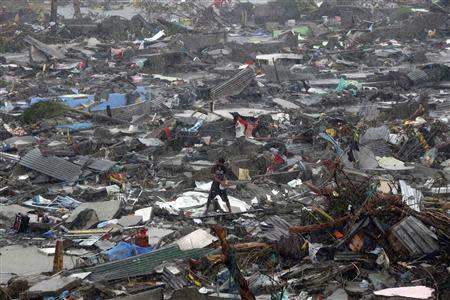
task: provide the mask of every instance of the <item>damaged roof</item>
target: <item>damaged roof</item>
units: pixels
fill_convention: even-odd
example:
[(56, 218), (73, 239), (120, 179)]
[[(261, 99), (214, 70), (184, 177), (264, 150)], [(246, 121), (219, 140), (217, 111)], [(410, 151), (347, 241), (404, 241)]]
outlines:
[(20, 159), (19, 164), (23, 166), (41, 173), (56, 179), (66, 182), (76, 182), (79, 178), (82, 173), (81, 167), (66, 160), (60, 157), (52, 156), (47, 157), (42, 155), (41, 151), (37, 148), (35, 148), (27, 153), (27, 154)]

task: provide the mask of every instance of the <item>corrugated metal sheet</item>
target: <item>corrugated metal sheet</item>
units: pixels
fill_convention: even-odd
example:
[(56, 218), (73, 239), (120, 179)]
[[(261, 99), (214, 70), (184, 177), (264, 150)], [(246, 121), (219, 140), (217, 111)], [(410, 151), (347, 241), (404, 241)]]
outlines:
[(190, 285), (190, 283), (185, 279), (183, 274), (174, 275), (166, 268), (164, 268), (162, 276), (163, 281), (167, 283), (171, 288), (176, 289), (180, 289)]
[(74, 182), (78, 180), (82, 172), (81, 167), (66, 160), (62, 158), (52, 156), (48, 157), (43, 156), (41, 152), (37, 147), (26, 154), (18, 163), (23, 166), (54, 178), (62, 181), (69, 182)]
[(364, 146), (370, 149), (374, 154), (375, 155), (380, 157), (387, 156), (392, 156), (392, 151), (388, 143), (384, 140), (375, 140), (373, 141), (369, 141), (364, 144)]
[(136, 256), (121, 260), (98, 265), (93, 267), (78, 269), (73, 271), (74, 273), (85, 272), (91, 272), (90, 279), (94, 281), (108, 281), (131, 277), (146, 275), (152, 273), (156, 267), (164, 262), (168, 262), (177, 259), (198, 258), (207, 254), (213, 251), (211, 248), (204, 248), (185, 251), (181, 251), (177, 245), (172, 245), (172, 246)]
[(435, 252), (439, 250), (439, 246), (436, 235), (419, 220), (412, 216), (408, 216), (400, 222), (392, 227), (392, 233), (395, 237), (398, 242), (408, 251), (410, 255), (416, 255), (429, 254)]
[(423, 193), (421, 191), (414, 188), (409, 185), (403, 180), (399, 180), (400, 187), (402, 194), (402, 199), (408, 206), (417, 211), (420, 211), (420, 205), (424, 197)]
[(312, 151), (313, 147), (313, 145), (312, 144), (302, 143), (300, 144), (287, 144), (286, 146), (287, 152), (291, 153), (295, 155), (300, 155), (304, 154), (304, 152)]
[(251, 67), (247, 67), (236, 74), (231, 78), (225, 82), (211, 89), (211, 98), (216, 99), (221, 97), (232, 96), (240, 94), (251, 82), (255, 77), (255, 72)]
[(281, 237), (285, 236), (289, 236), (289, 230), (288, 230), (291, 225), (285, 220), (282, 218), (278, 216), (270, 216), (265, 220), (265, 224), (266, 223), (271, 226), (271, 227), (265, 230), (263, 231), (265, 231), (262, 235), (263, 238), (271, 242), (275, 242), (279, 240)]
[(108, 160), (106, 160), (91, 158), (86, 156), (82, 156), (76, 161), (75, 162), (76, 164), (81, 166), (85, 166), (93, 170), (103, 172), (107, 171), (117, 164), (116, 162)]
[(414, 70), (416, 71), (409, 72), (406, 76), (415, 84), (423, 83), (427, 81), (428, 79), (428, 74), (422, 70)]

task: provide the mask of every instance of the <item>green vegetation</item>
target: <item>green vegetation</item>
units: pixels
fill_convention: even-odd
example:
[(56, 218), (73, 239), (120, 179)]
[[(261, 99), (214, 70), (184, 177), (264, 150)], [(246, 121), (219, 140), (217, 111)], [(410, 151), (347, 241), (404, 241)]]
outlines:
[(31, 124), (39, 121), (39, 120), (53, 118), (61, 115), (71, 110), (67, 106), (60, 102), (54, 101), (49, 101), (47, 102), (40, 102), (33, 105), (29, 108), (25, 110), (23, 114), (23, 118), (24, 122)]

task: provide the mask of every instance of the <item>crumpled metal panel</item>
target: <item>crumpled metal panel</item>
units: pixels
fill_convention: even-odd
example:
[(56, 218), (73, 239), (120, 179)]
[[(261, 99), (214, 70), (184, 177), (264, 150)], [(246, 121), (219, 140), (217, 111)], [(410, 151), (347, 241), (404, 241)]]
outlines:
[(92, 158), (87, 156), (81, 156), (75, 163), (78, 165), (87, 167), (90, 169), (101, 172), (105, 172), (109, 170), (115, 165), (118, 163), (113, 161), (108, 160)]
[(284, 236), (285, 237), (289, 236), (289, 227), (292, 227), (291, 226), (287, 221), (280, 217), (275, 215), (276, 216), (271, 216), (266, 219), (265, 222), (266, 223), (273, 226), (265, 231), (262, 235), (263, 238), (271, 242), (275, 242), (279, 240), (280, 240), (280, 238)]
[(49, 176), (56, 179), (67, 182), (73, 182), (77, 181), (82, 173), (81, 167), (66, 160), (62, 158), (52, 156), (46, 157), (42, 155), (41, 151), (37, 147), (26, 154), (19, 162), (20, 165), (36, 171)]
[(399, 183), (402, 194), (402, 200), (411, 208), (415, 210), (420, 212), (420, 204), (424, 198), (423, 193), (419, 190), (413, 188), (409, 185), (403, 180), (399, 180)]
[(240, 94), (251, 82), (255, 77), (255, 72), (252, 67), (247, 67), (236, 74), (231, 78), (225, 82), (211, 89), (210, 95), (212, 99), (216, 99), (222, 97), (230, 96), (234, 96)]
[(160, 265), (164, 262), (168, 262), (177, 259), (198, 258), (211, 252), (213, 250), (209, 248), (194, 249), (186, 251), (182, 251), (176, 244), (165, 248), (159, 249), (152, 252), (139, 255), (120, 260), (98, 265), (93, 267), (78, 269), (72, 272), (91, 272), (89, 279), (96, 282), (99, 281), (108, 281), (131, 277), (142, 276), (154, 272), (154, 268)]

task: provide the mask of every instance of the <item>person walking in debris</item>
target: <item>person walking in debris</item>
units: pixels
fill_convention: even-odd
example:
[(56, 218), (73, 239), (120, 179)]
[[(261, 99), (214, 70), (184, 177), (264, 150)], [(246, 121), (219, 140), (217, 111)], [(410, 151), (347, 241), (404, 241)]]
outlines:
[(227, 184), (225, 179), (225, 175), (228, 174), (228, 169), (225, 165), (225, 161), (224, 158), (219, 158), (215, 165), (212, 167), (211, 172), (213, 179), (206, 206), (205, 215), (207, 215), (211, 202), (214, 201), (214, 209), (216, 209), (217, 205), (215, 198), (218, 196), (220, 196), (222, 200), (226, 203), (229, 213), (231, 213), (231, 208), (229, 200), (227, 195), (226, 186)]
[(175, 129), (176, 129), (178, 124), (177, 123), (175, 119), (169, 126), (162, 129), (160, 133), (159, 137), (162, 141), (166, 143), (167, 146), (171, 145), (171, 144), (175, 138)]
[(237, 139), (246, 137), (248, 138), (252, 138), (254, 132), (257, 128), (259, 124), (258, 120), (256, 120), (253, 124), (246, 120), (240, 114), (236, 112), (231, 112), (233, 113), (229, 113), (233, 116), (233, 120), (235, 125), (235, 131), (236, 137)]

